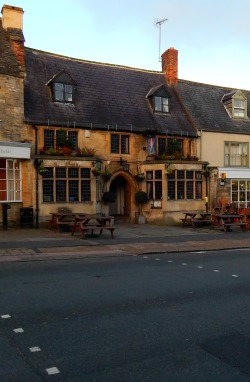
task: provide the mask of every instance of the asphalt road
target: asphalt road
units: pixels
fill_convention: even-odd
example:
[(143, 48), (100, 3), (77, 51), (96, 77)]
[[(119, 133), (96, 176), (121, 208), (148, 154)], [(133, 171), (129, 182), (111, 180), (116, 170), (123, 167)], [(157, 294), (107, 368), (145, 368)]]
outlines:
[(98, 259), (87, 259), (49, 262), (3, 263), (0, 270), (0, 381), (7, 382), (69, 381), (90, 382), (140, 382), (144, 381), (161, 382), (246, 382), (250, 380), (250, 255), (249, 250), (201, 253), (172, 254)]

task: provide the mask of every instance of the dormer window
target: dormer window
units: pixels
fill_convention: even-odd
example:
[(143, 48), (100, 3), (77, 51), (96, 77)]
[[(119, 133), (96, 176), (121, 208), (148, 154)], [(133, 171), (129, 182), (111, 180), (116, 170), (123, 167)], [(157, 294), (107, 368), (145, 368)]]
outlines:
[(74, 96), (75, 88), (76, 84), (68, 73), (64, 71), (63, 71), (55, 75), (51, 80), (50, 79), (46, 85), (50, 86), (53, 100), (57, 102), (68, 103), (73, 103), (74, 101)]
[(154, 112), (165, 113), (169, 113), (170, 111), (170, 99), (171, 97), (165, 85), (159, 85), (159, 86), (152, 88), (148, 93), (146, 97), (149, 101)]
[(238, 90), (226, 94), (223, 96), (222, 101), (227, 111), (231, 118), (238, 119), (247, 119), (247, 100), (246, 96), (240, 91)]
[(168, 113), (169, 111), (169, 99), (165, 97), (154, 96), (154, 110), (159, 112)]
[(245, 118), (246, 101), (242, 99), (233, 99), (233, 106), (234, 104), (233, 113), (235, 118)]
[(73, 87), (72, 85), (56, 82), (54, 84), (54, 99), (55, 101), (64, 102), (72, 102), (73, 100)]

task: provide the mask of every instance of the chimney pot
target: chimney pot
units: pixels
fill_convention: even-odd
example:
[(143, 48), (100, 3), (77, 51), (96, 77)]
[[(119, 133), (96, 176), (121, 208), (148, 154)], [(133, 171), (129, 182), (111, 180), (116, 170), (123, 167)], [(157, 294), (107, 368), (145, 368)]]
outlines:
[(1, 12), (2, 14), (2, 25), (5, 30), (9, 28), (19, 29), (23, 30), (23, 13), (24, 13), (23, 9), (18, 7), (6, 5), (3, 5)]

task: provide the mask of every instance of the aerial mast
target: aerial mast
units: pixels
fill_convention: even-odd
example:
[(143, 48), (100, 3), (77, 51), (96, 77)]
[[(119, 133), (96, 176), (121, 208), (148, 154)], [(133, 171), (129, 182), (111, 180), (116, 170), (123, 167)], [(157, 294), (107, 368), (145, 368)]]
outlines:
[(155, 24), (158, 29), (159, 27), (159, 62), (161, 62), (161, 26), (164, 22), (168, 20), (167, 18), (160, 20), (156, 19)]

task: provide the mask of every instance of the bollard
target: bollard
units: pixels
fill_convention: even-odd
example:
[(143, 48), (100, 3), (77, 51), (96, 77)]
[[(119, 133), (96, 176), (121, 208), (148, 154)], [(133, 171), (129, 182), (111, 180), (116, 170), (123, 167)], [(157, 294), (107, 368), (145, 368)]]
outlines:
[(10, 209), (10, 205), (6, 203), (2, 203), (2, 220), (3, 230), (7, 230), (8, 228), (8, 209)]

